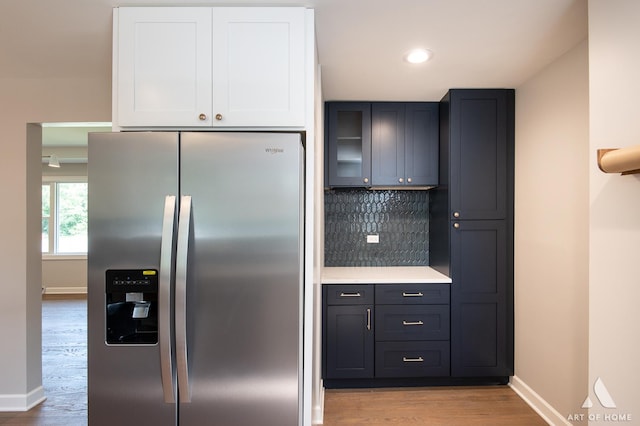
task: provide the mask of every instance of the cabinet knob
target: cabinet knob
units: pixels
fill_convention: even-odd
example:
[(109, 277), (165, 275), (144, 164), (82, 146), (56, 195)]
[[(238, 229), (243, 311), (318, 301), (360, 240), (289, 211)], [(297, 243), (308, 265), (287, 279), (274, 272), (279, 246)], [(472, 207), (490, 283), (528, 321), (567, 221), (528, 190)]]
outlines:
[(400, 178), (398, 179), (399, 183), (403, 183), (404, 181), (404, 179), (402, 178)]
[(412, 178), (407, 178), (407, 182), (410, 183), (412, 183)]
[(456, 223), (453, 224), (453, 226), (455, 229), (459, 229), (460, 228), (460, 224), (456, 222)]
[(365, 177), (364, 180), (363, 178), (364, 183), (368, 183), (369, 181), (369, 179)]
[(203, 113), (201, 113), (198, 118), (200, 119), (198, 120), (205, 121), (207, 119), (207, 115)]
[(456, 211), (456, 212), (453, 213), (453, 217), (455, 218), (459, 218), (460, 217), (460, 213)]
[(215, 118), (217, 119), (215, 120), (221, 121), (223, 117), (222, 114), (218, 114), (220, 113), (216, 114)]

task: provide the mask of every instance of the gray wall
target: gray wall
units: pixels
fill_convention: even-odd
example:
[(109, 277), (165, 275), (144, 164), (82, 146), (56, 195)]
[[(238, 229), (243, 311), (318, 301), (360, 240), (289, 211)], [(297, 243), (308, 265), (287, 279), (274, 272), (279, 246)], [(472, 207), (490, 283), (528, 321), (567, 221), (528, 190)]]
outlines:
[(563, 424), (569, 414), (586, 412), (580, 407), (590, 390), (587, 380), (589, 327), (588, 297), (589, 292), (588, 227), (589, 205), (589, 166), (596, 166), (589, 161), (589, 137), (588, 44), (585, 40), (518, 88), (516, 94), (516, 125), (515, 282), (515, 374), (512, 386), (545, 415), (551, 424)]

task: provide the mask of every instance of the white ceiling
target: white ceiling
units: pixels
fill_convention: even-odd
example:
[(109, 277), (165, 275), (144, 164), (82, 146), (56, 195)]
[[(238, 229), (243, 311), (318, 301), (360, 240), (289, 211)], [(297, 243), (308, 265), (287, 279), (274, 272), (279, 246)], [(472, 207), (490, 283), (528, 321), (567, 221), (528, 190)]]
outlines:
[(52, 125), (45, 123), (42, 129), (43, 146), (71, 147), (86, 146), (88, 142), (88, 132), (111, 132), (111, 123), (55, 123)]
[[(315, 9), (318, 55), (322, 70), (323, 93), (326, 100), (439, 100), (449, 87), (517, 87), (557, 58), (587, 37), (587, 0), (302, 0), (223, 2), (192, 0), (187, 3), (176, 0), (4, 0), (0, 4), (0, 78), (74, 78), (89, 77), (110, 81), (111, 67), (112, 7), (131, 5), (302, 5)], [(404, 52), (418, 45), (434, 51), (433, 59), (424, 65), (413, 66), (403, 61)]]

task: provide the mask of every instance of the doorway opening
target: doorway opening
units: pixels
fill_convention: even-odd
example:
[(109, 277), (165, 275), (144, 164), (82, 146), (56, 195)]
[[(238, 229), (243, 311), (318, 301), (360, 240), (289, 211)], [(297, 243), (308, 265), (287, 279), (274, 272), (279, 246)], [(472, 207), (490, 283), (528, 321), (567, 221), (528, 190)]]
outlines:
[(111, 132), (111, 123), (42, 123), (42, 221), (41, 236), (42, 258), (42, 291), (45, 296), (86, 294), (87, 282), (87, 195), (88, 134), (92, 132)]
[(42, 195), (41, 199), (42, 225), (40, 231), (41, 238), (42, 340), (42, 389), (46, 400), (30, 411), (28, 415), (36, 414), (43, 419), (65, 415), (68, 423), (86, 424), (87, 409), (87, 343), (86, 339), (87, 321), (86, 303), (87, 283), (87, 240), (86, 236), (87, 206), (88, 134), (94, 132), (112, 132), (111, 122), (89, 123), (42, 123), (38, 125), (37, 138), (28, 138), (29, 142), (39, 147), (41, 154), (40, 168)]

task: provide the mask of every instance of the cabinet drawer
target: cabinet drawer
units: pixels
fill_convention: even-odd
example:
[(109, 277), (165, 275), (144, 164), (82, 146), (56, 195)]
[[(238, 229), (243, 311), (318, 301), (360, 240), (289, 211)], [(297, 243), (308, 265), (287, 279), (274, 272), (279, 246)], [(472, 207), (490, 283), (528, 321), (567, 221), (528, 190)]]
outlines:
[(381, 342), (376, 344), (376, 350), (375, 373), (376, 377), (414, 377), (437, 376), (448, 376), (450, 368), (450, 349), (448, 341), (433, 341), (429, 342)]
[(450, 330), (449, 305), (419, 305), (413, 306), (391, 305), (375, 306), (375, 333), (376, 341), (437, 340), (449, 340)]
[(450, 284), (380, 284), (376, 286), (376, 304), (391, 304), (395, 305), (402, 304), (449, 304)]
[(341, 284), (335, 285), (324, 285), (325, 301), (327, 305), (350, 305), (373, 304), (374, 298), (374, 286), (369, 284), (355, 284), (351, 285)]

